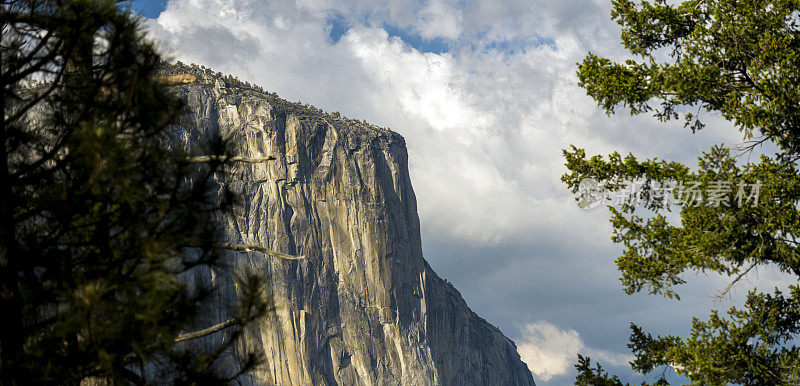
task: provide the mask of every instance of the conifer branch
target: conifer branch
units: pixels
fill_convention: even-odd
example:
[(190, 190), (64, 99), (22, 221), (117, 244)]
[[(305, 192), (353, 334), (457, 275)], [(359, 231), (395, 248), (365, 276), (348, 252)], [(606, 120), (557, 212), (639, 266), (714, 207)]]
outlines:
[(246, 245), (226, 243), (215, 243), (214, 247), (221, 249), (225, 249), (234, 251), (249, 252), (256, 251), (264, 253), (281, 259), (292, 260), (298, 260), (306, 258), (303, 255), (297, 256), (287, 254), (280, 252), (275, 251), (271, 249), (262, 246), (256, 245)]
[(215, 161), (226, 162), (235, 162), (258, 163), (262, 163), (278, 159), (274, 156), (270, 155), (263, 157), (252, 158), (239, 156), (210, 155), (205, 156), (199, 156), (189, 157), (185, 158), (185, 161), (193, 163), (198, 163)]
[(197, 331), (189, 333), (179, 335), (175, 340), (176, 343), (200, 338), (214, 333), (222, 330), (228, 327), (240, 324), (239, 318), (232, 318), (227, 320), (213, 326)]
[(156, 81), (163, 84), (167, 86), (181, 85), (191, 83), (197, 80), (196, 76), (192, 74), (184, 73), (185, 74), (180, 74), (165, 76), (159, 76), (155, 77)]

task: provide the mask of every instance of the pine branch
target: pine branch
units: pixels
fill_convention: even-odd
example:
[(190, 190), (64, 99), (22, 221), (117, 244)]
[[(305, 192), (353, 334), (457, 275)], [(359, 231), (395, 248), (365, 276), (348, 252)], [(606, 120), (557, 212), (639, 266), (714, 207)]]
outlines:
[(189, 157), (185, 158), (185, 161), (193, 163), (209, 162), (213, 161), (228, 162), (237, 162), (258, 163), (262, 163), (278, 159), (275, 156), (269, 155), (265, 157), (252, 158), (237, 156), (211, 155), (209, 156), (201, 156)]
[(260, 252), (279, 258), (289, 260), (297, 260), (304, 259), (304, 256), (296, 256), (283, 253), (272, 250), (268, 248), (257, 245), (245, 245), (226, 243), (215, 243), (214, 247), (221, 249), (233, 250), (234, 251), (249, 252), (256, 251)]
[(240, 324), (239, 318), (232, 318), (225, 321), (205, 329), (189, 333), (179, 335), (175, 340), (176, 343), (200, 338), (214, 333), (222, 330), (228, 327)]
[(181, 85), (191, 83), (196, 81), (197, 77), (192, 74), (184, 73), (180, 74), (165, 76), (160, 76), (154, 77), (157, 81), (167, 86)]

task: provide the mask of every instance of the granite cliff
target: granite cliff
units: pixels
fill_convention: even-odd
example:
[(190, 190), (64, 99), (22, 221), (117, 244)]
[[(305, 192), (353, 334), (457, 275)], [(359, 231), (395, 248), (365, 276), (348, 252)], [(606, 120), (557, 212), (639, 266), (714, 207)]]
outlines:
[[(275, 156), (277, 160), (266, 163), (240, 163), (232, 167), (224, 177), (235, 192), (246, 198), (234, 215), (219, 219), (225, 242), (260, 245), (286, 253), (306, 256), (297, 262), (278, 259), (259, 253), (227, 252), (224, 257), (229, 270), (195, 272), (190, 279), (221, 288), (206, 316), (209, 325), (226, 319), (234, 301), (236, 290), (233, 277), (238, 271), (255, 270), (267, 274), (276, 309), (273, 316), (254, 328), (241, 344), (262, 351), (267, 361), (249, 380), (253, 383), (291, 385), (534, 385), (534, 380), (512, 341), (469, 309), (459, 292), (434, 272), (422, 256), (419, 219), (407, 166), (407, 153), (404, 138), (392, 131), (280, 99), (275, 95), (204, 68), (179, 64), (164, 69), (164, 75), (179, 80), (175, 90), (188, 102), (187, 124), (176, 135), (175, 145), (189, 149), (216, 132), (232, 141), (238, 155), (249, 157)], [(226, 339), (223, 332), (209, 339)]]

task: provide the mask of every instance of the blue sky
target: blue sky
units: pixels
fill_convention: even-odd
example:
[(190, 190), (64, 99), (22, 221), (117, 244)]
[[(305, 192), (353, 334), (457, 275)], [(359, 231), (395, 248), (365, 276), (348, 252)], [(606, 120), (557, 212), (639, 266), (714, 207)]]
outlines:
[(167, 0), (135, 0), (130, 3), (132, 9), (143, 16), (149, 18), (155, 18), (166, 8)]
[(619, 59), (627, 56), (618, 43), (619, 29), (609, 18), (609, 1), (601, 0), (414, 1), (320, 0), (172, 0), (168, 1), (135, 1), (131, 7), (150, 19), (148, 29), (178, 61), (201, 64), (261, 86), (289, 100), (300, 101), (395, 130), (407, 139), (411, 175), (419, 207), (425, 256), (437, 273), (456, 285), (472, 309), (513, 338), (539, 385), (571, 385), (576, 353), (587, 354), (632, 383), (644, 380), (627, 369), (629, 322), (635, 322), (654, 334), (686, 334), (692, 316), (705, 316), (709, 307), (726, 308), (740, 300), (748, 288), (782, 285), (786, 278), (769, 270), (751, 274), (730, 300), (717, 300), (710, 295), (728, 284), (725, 278), (688, 275), (689, 283), (679, 290), (682, 302), (622, 293), (614, 261), (621, 249), (610, 241), (611, 232), (606, 209), (581, 210), (559, 179), (564, 172), (561, 150), (573, 144), (586, 149), (588, 154), (607, 154), (614, 150), (694, 164), (699, 152), (719, 143), (736, 144), (742, 141), (738, 133), (718, 117), (709, 116), (706, 129), (693, 135), (680, 124), (661, 124), (648, 117), (606, 116), (577, 84), (575, 64), (589, 51)]

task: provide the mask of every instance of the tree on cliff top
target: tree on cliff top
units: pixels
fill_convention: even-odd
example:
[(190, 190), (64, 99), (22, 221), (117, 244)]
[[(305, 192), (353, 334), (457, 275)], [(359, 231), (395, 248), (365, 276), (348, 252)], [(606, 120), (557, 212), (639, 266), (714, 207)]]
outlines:
[[(659, 120), (681, 119), (693, 131), (703, 129), (701, 112), (717, 112), (740, 130), (749, 147), (772, 141), (780, 151), (772, 157), (762, 156), (758, 162), (744, 162), (719, 145), (700, 155), (697, 170), (682, 164), (656, 159), (643, 160), (614, 153), (607, 157), (587, 157), (583, 150), (574, 147), (564, 152), (568, 169), (562, 180), (576, 193), (587, 177), (614, 191), (633, 179), (644, 182), (637, 196), (651, 215), (638, 215), (632, 201), (610, 208), (614, 242), (624, 245), (624, 252), (616, 261), (626, 293), (645, 292), (679, 299), (674, 287), (684, 283), (687, 272), (712, 272), (729, 276), (732, 286), (754, 268), (770, 266), (800, 278), (800, 109), (800, 1), (784, 0), (747, 1), (725, 0), (696, 0), (679, 2), (613, 0), (612, 18), (622, 26), (622, 44), (636, 58), (620, 63), (589, 53), (578, 67), (579, 84), (610, 114), (623, 107), (633, 114), (651, 113)], [(694, 318), (689, 337), (653, 336), (633, 324), (629, 346), (635, 355), (632, 369), (645, 373), (669, 365), (696, 384), (797, 384), (800, 380), (800, 353), (793, 342), (800, 332), (800, 286), (792, 285), (788, 290), (750, 291), (743, 306), (721, 313), (713, 309), (707, 319)], [(680, 225), (671, 224), (664, 214), (681, 191), (659, 189), (667, 182), (694, 184), (700, 193), (716, 190), (729, 205), (715, 205), (706, 200), (680, 207)], [(622, 384), (619, 380), (580, 356), (577, 384)], [(760, 193), (742, 206), (736, 204), (742, 186), (760, 186)]]
[[(143, 35), (139, 20), (114, 0), (11, 0), (0, 5), (0, 100), (4, 111), (0, 118), (0, 357), (0, 384), (77, 384), (89, 380), (119, 384), (229, 382), (256, 363), (253, 355), (243, 359), (240, 368), (219, 368), (218, 357), (236, 343), (243, 327), (269, 309), (258, 277), (245, 277), (239, 284), (241, 307), (224, 323), (191, 333), (192, 329), (203, 328), (197, 318), (210, 289), (190, 288), (178, 278), (191, 269), (216, 266), (219, 248), (235, 249), (242, 246), (215, 243), (214, 217), (231, 206), (229, 200), (209, 196), (209, 189), (224, 190), (211, 179), (228, 162), (260, 162), (225, 155), (223, 142), (211, 141), (206, 155), (196, 156), (169, 149), (169, 131), (183, 113), (183, 106), (155, 74), (163, 59), (154, 45)], [(205, 336), (224, 329), (231, 333), (222, 345), (203, 352), (180, 342)]]

